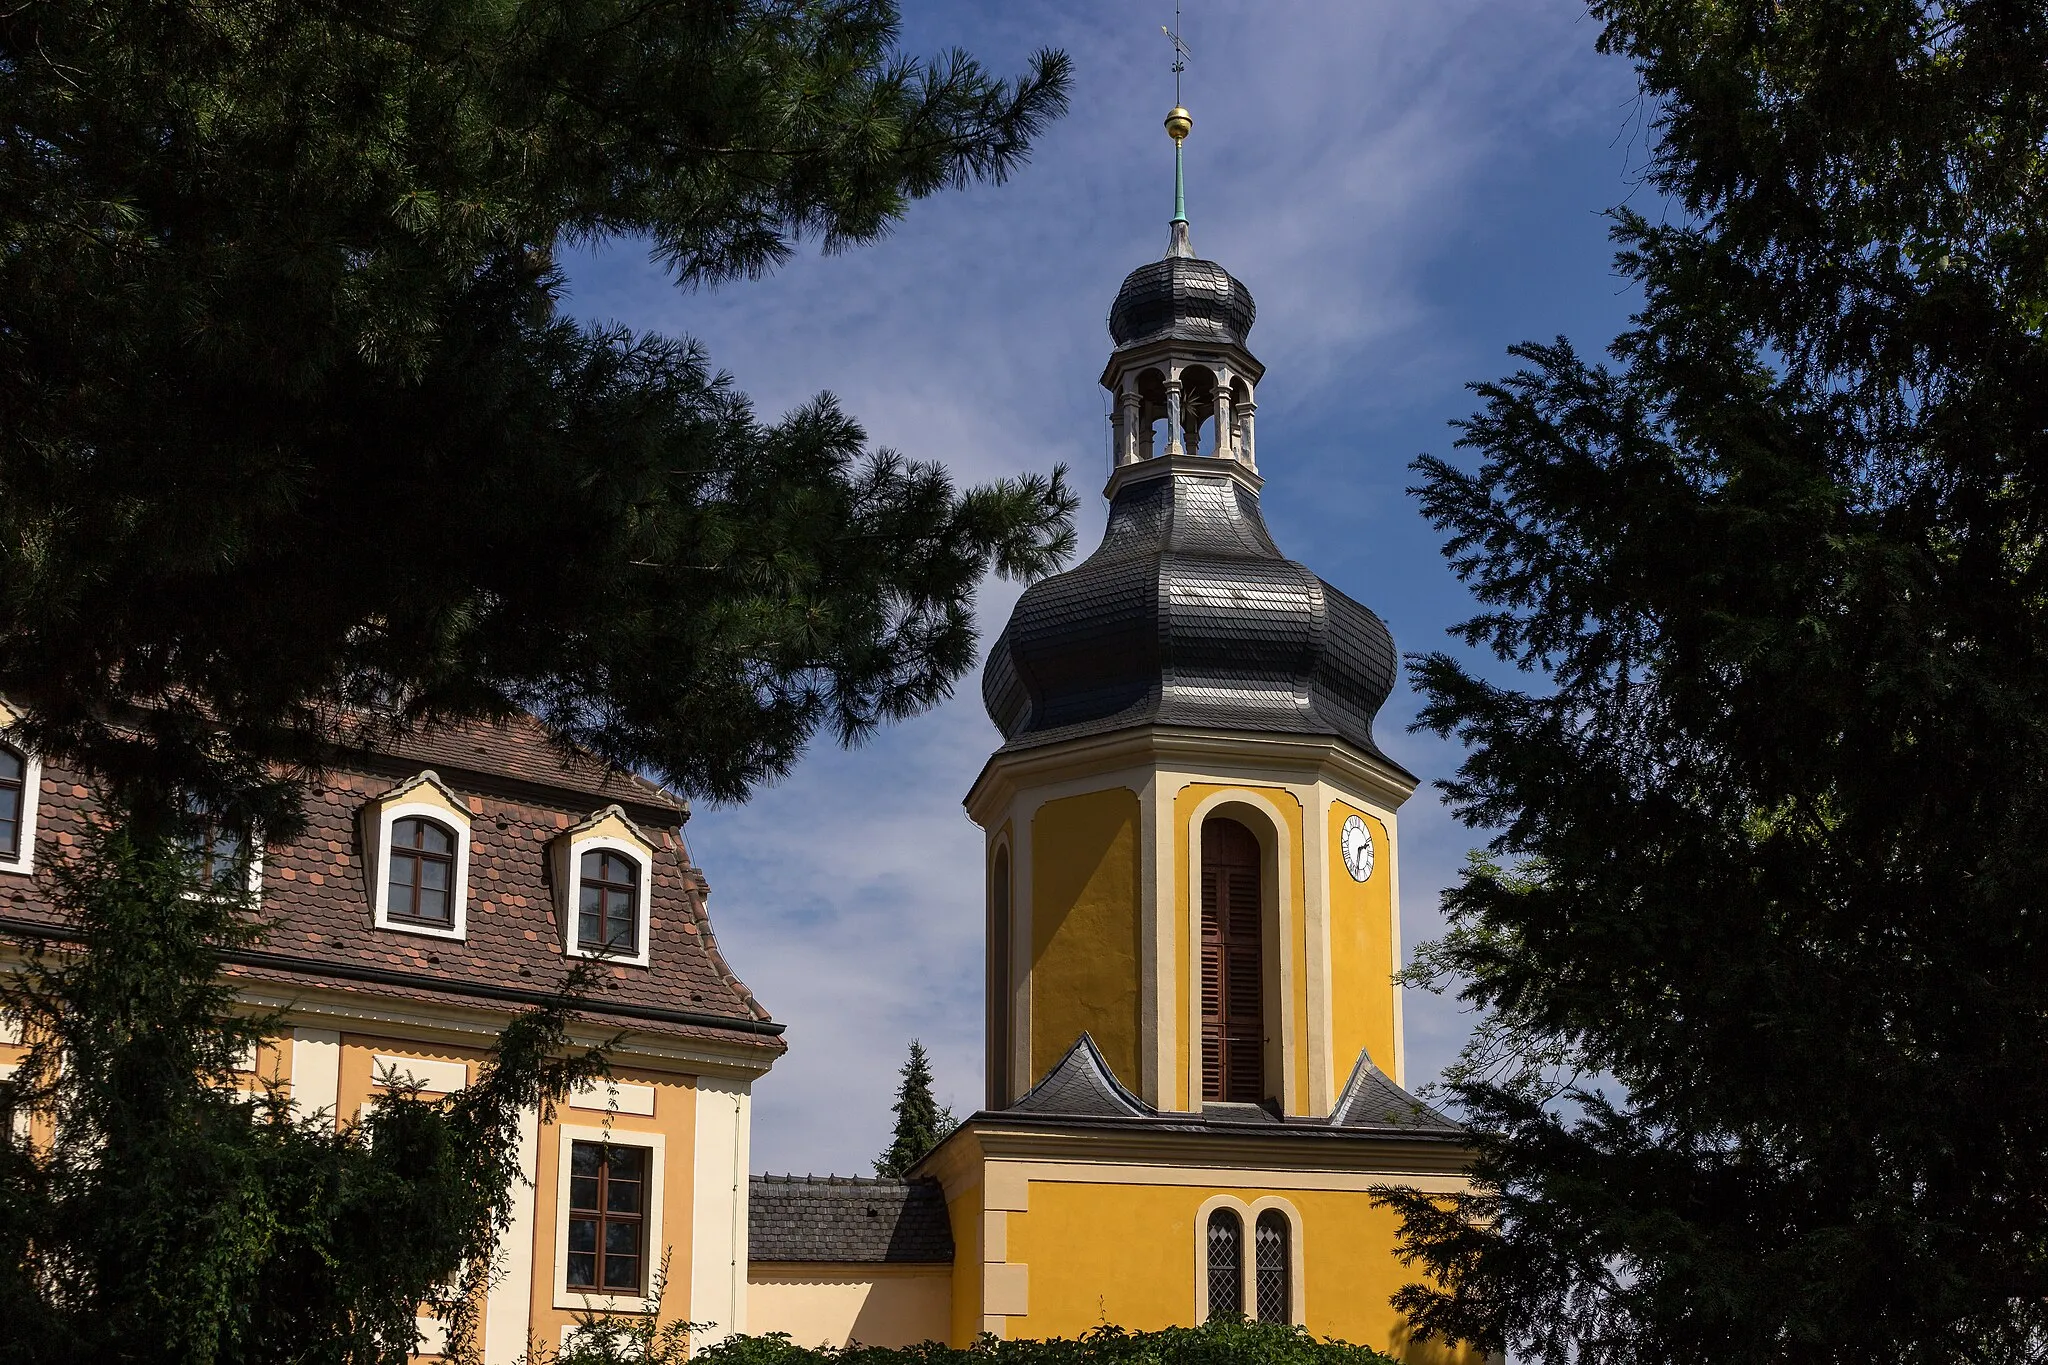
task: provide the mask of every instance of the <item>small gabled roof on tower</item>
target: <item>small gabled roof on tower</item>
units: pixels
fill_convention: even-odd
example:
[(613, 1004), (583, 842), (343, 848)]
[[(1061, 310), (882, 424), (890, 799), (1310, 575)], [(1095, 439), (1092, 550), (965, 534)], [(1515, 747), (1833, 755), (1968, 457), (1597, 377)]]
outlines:
[(1102, 1118), (1141, 1118), (1154, 1116), (1156, 1111), (1118, 1082), (1090, 1035), (1084, 1031), (1072, 1047), (1030, 1091), (1003, 1112)]
[(1362, 1051), (1327, 1121), (1334, 1127), (1399, 1128), (1429, 1132), (1460, 1133), (1462, 1128), (1398, 1086), (1375, 1065), (1367, 1053)]

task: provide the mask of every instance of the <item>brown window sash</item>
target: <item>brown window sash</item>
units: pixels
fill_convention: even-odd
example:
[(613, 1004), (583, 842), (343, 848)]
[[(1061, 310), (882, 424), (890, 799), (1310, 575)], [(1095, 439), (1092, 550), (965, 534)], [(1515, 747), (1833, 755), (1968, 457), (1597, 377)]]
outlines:
[(575, 1291), (640, 1297), (645, 1289), (645, 1216), (651, 1160), (650, 1149), (579, 1141), (571, 1143), (568, 1245), (565, 1284)]

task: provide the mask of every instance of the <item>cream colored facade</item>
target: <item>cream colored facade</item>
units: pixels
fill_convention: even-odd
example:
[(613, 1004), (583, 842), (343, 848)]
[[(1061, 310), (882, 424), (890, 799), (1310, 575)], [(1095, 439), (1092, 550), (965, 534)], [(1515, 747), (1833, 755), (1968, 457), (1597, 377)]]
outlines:
[(948, 1264), (754, 1262), (749, 1273), (750, 1304), (760, 1330), (786, 1332), (795, 1344), (842, 1346), (852, 1342), (881, 1347), (899, 1347), (946, 1339), (950, 1336), (954, 1273)]
[[(513, 1224), (500, 1244), (498, 1273), (482, 1313), (481, 1355), (487, 1365), (514, 1365), (535, 1340), (558, 1346), (583, 1311), (644, 1312), (645, 1299), (573, 1292), (564, 1282), (565, 1154), (576, 1139), (645, 1148), (652, 1154), (648, 1241), (650, 1265), (668, 1257), (670, 1286), (662, 1315), (711, 1326), (698, 1345), (747, 1329), (746, 1183), (752, 1082), (765, 1070), (756, 1052), (643, 1040), (614, 1054), (611, 1080), (573, 1096), (546, 1124), (531, 1114), (519, 1135), (523, 1185), (515, 1190)], [(296, 1110), (327, 1113), (338, 1126), (358, 1121), (391, 1079), (417, 1079), (429, 1095), (447, 1093), (472, 1080), (504, 1021), (502, 1016), (387, 1004), (369, 1012), (360, 998), (309, 999), (306, 993), (256, 989), (246, 993), (254, 1007), (290, 1009), (294, 1028), (261, 1054), (259, 1067), (284, 1085)], [(578, 1043), (597, 1044), (610, 1036), (588, 1028)], [(426, 1345), (442, 1339), (439, 1326), (426, 1327)]]
[[(292, 843), (262, 847), (251, 876), (273, 928), (258, 951), (225, 954), (242, 1004), (283, 1024), (248, 1060), (247, 1086), (276, 1086), (302, 1120), (345, 1128), (363, 1121), (393, 1085), (416, 1086), (429, 1099), (471, 1084), (513, 1015), (547, 1000), (572, 958), (593, 955), (577, 917), (584, 856), (606, 850), (632, 866), (634, 890), (619, 903), (634, 942), (602, 963), (601, 1012), (576, 1016), (569, 1031), (576, 1046), (610, 1045), (610, 1078), (570, 1097), (549, 1116), (529, 1112), (517, 1135), (520, 1180), (473, 1346), (487, 1365), (514, 1365), (537, 1343), (557, 1348), (584, 1312), (646, 1313), (661, 1264), (668, 1263), (661, 1317), (705, 1325), (693, 1348), (749, 1328), (747, 1185), (753, 1084), (781, 1054), (780, 1031), (726, 967), (711, 940), (703, 880), (679, 837), (685, 807), (658, 789), (562, 758), (533, 727), (477, 727), (440, 738), (435, 770), (407, 755), (370, 755), (360, 771), (331, 773), (307, 800), (307, 831)], [(630, 1293), (591, 1293), (568, 1283), (569, 1184), (565, 1174), (576, 1142), (636, 1150), (647, 1174), (639, 1230), (639, 1282)], [(395, 822), (428, 818), (450, 835), (450, 911), (437, 923), (406, 922), (390, 899)], [(48, 865), (81, 847), (94, 804), (85, 783), (45, 763), (35, 767), (35, 799), (14, 864)], [(0, 928), (63, 940), (62, 924), (43, 901), (44, 883), (0, 865)], [(422, 1317), (420, 1355), (430, 1358), (447, 1349), (448, 1324)], [(12, 1070), (25, 1050), (18, 1032), (0, 1035), (0, 1073)], [(28, 1117), (32, 1140), (51, 1140), (47, 1120)], [(461, 771), (448, 758), (494, 760)]]

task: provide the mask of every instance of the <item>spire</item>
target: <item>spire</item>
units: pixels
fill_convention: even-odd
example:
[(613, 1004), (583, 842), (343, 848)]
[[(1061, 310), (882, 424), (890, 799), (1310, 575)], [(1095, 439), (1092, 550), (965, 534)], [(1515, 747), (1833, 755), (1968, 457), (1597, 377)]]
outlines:
[(1165, 127), (1175, 144), (1175, 212), (1170, 224), (1168, 256), (1192, 257), (1185, 203), (1183, 143), (1192, 126), (1192, 118), (1186, 109), (1177, 104), (1165, 119)]
[(1193, 258), (1185, 206), (1183, 143), (1192, 127), (1192, 117), (1180, 102), (1180, 80), (1190, 53), (1180, 34), (1180, 7), (1176, 2), (1174, 28), (1166, 31), (1172, 43), (1175, 59), (1173, 64), (1175, 105), (1165, 118), (1165, 127), (1175, 145), (1175, 212), (1171, 223), (1167, 257)]

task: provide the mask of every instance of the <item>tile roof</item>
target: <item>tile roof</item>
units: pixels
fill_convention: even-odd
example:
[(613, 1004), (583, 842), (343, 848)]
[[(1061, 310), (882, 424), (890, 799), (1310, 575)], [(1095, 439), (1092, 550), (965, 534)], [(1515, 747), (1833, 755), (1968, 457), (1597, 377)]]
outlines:
[(400, 733), (367, 733), (368, 744), (356, 754), (381, 768), (400, 759), (411, 769), (428, 768), (443, 774), (506, 778), (519, 783), (597, 798), (593, 807), (614, 801), (632, 806), (658, 808), (673, 815), (667, 823), (680, 823), (688, 812), (686, 801), (638, 775), (611, 769), (593, 757), (556, 743), (536, 719), (522, 712), (502, 722), (475, 722)]
[[(453, 727), (401, 754), (375, 756), (382, 769), (436, 759), (440, 776), (471, 813), (467, 934), (461, 941), (374, 928), (356, 814), (395, 784), (390, 772), (333, 771), (308, 794), (301, 837), (262, 849), (262, 912), (272, 923), (258, 953), (244, 955), (230, 970), (257, 979), (315, 985), (401, 998), (455, 998), (509, 1012), (561, 985), (573, 963), (564, 955), (546, 843), (610, 800), (630, 801), (641, 817), (667, 810), (667, 821), (645, 828), (654, 850), (649, 966), (599, 965), (590, 1015), (648, 1032), (709, 1037), (781, 1051), (780, 1029), (719, 953), (707, 911), (708, 886), (679, 835), (684, 807), (650, 783), (604, 776), (600, 767), (561, 767), (558, 751), (531, 724)], [(36, 831), (38, 866), (83, 845), (93, 798), (77, 775), (45, 763)], [(56, 924), (39, 879), (0, 873), (0, 921)], [(467, 747), (471, 757), (526, 785), (516, 796), (470, 782), (447, 756)]]
[(755, 1175), (749, 1181), (748, 1256), (754, 1262), (865, 1263), (950, 1263), (955, 1254), (942, 1188), (935, 1179), (878, 1179), (830, 1176)]

